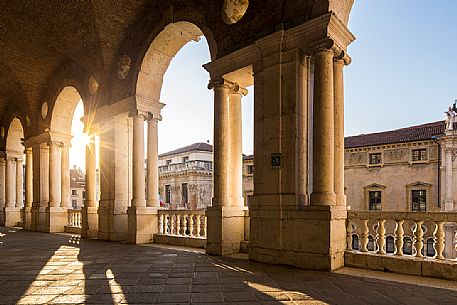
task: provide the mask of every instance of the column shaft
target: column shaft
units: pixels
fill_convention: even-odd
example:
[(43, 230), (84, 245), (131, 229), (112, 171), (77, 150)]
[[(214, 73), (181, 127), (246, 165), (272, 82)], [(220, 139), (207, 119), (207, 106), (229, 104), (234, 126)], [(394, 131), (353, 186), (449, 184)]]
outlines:
[(335, 177), (335, 187), (336, 201), (337, 205), (345, 205), (346, 199), (344, 192), (344, 83), (343, 76), (344, 60), (335, 60), (333, 64), (334, 94), (334, 133), (335, 159), (334, 163)]
[(60, 207), (61, 199), (61, 162), (60, 147), (60, 143), (54, 142), (49, 142), (49, 207)]
[(24, 204), (23, 199), (23, 163), (21, 159), (16, 159), (16, 207), (19, 208), (23, 207)]
[(227, 198), (229, 190), (228, 188), (229, 166), (229, 152), (230, 146), (229, 137), (230, 133), (229, 118), (229, 89), (227, 85), (223, 84), (217, 84), (214, 88), (214, 133), (213, 164), (214, 168), (213, 173), (213, 197), (213, 206), (228, 206)]
[(133, 178), (133, 190), (132, 207), (146, 207), (145, 192), (145, 179), (144, 156), (144, 117), (138, 114), (133, 117), (133, 158), (132, 162), (133, 172), (132, 174)]
[(242, 155), (242, 109), (241, 105), (242, 95), (240, 91), (229, 95), (229, 118), (230, 130), (229, 134), (230, 138), (230, 150), (229, 154), (230, 166), (229, 164), (230, 172), (229, 170), (230, 179), (229, 183), (230, 187), (230, 204), (233, 206), (244, 206), (242, 190), (242, 168), (243, 164)]
[(6, 171), (5, 169), (6, 175), (5, 183), (6, 203), (5, 207), (15, 207), (16, 205), (16, 167), (14, 158), (8, 157), (6, 159)]
[[(1, 157), (0, 160), (0, 208), (1, 208), (5, 207), (6, 201), (6, 193), (5, 195), (6, 187), (5, 183), (6, 177), (6, 172), (5, 174), (6, 166), (6, 161), (4, 157)], [(1, 220), (0, 223), (1, 225)], [(1, 218), (1, 214), (0, 216)]]
[(335, 173), (334, 168), (334, 147), (335, 143), (334, 126), (334, 103), (333, 68), (333, 61), (334, 53), (329, 50), (325, 50), (315, 53), (315, 59), (314, 98), (313, 141), (313, 192), (311, 195), (311, 205), (334, 205), (336, 200), (334, 189), (334, 177)]
[(25, 205), (26, 207), (30, 207), (32, 206), (33, 198), (33, 166), (32, 162), (33, 159), (32, 148), (26, 148), (25, 152), (26, 156), (26, 162), (25, 167), (26, 165), (25, 176)]
[(152, 118), (148, 120), (147, 149), (147, 207), (159, 207), (158, 194), (158, 125), (158, 119)]
[(69, 148), (70, 148), (69, 144), (64, 144), (61, 149), (61, 207), (71, 208), (71, 198), (70, 177), (70, 171), (69, 152)]
[(85, 203), (85, 207), (97, 207), (96, 200), (96, 152), (95, 137), (91, 135), (89, 142), (86, 147), (86, 179), (85, 190), (86, 196)]

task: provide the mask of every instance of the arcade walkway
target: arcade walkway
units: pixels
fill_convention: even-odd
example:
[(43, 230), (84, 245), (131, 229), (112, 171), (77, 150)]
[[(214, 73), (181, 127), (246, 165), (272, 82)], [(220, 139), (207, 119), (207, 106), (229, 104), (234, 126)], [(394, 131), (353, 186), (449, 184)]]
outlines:
[[(457, 284), (443, 281), (432, 281), (448, 289), (420, 286), (351, 275), (309, 271), (289, 267), (260, 264), (241, 259), (212, 257), (199, 252), (148, 245), (136, 246), (128, 244), (80, 239), (76, 236), (26, 232), (0, 228), (0, 304), (77, 304), (88, 303), (111, 304), (156, 304), (160, 303), (187, 304), (225, 303), (238, 304), (443, 304), (457, 304)], [(418, 278), (425, 282), (433, 280)], [(349, 269), (342, 273), (351, 273)]]

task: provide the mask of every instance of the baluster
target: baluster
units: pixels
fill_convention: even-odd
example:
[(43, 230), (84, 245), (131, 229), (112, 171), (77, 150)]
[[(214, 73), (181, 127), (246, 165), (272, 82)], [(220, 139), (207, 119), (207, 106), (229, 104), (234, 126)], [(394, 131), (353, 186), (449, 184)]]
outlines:
[(181, 215), (180, 214), (176, 214), (176, 235), (180, 236), (178, 235), (180, 235), (181, 225), (181, 217), (180, 217)]
[(79, 212), (78, 215), (78, 221), (79, 219), (78, 227), (81, 228), (82, 228), (82, 212)]
[(348, 251), (352, 251), (352, 237), (353, 229), (352, 224), (350, 220), (347, 220), (346, 232), (347, 234), (346, 239), (347, 245), (347, 249)]
[(174, 214), (170, 214), (170, 235), (173, 235), (174, 234), (175, 222), (175, 216)]
[(72, 220), (71, 222), (72, 218), (72, 214), (71, 211), (68, 215), (68, 221), (69, 227), (72, 227)]
[(207, 230), (207, 219), (206, 214), (203, 218), (203, 222), (202, 235), (201, 237), (206, 238)]
[(414, 232), (414, 247), (416, 252), (415, 256), (418, 257), (422, 258), (423, 257), (422, 253), (423, 243), (423, 237), (424, 233), (422, 227), (423, 221), (415, 221), (415, 225), (416, 224), (413, 234)]
[(187, 214), (183, 214), (183, 221), (182, 228), (183, 226), (182, 234), (183, 236), (187, 236), (187, 232), (189, 225), (188, 219), (188, 215)]
[[(453, 239), (454, 244), (456, 253), (457, 251), (457, 230)], [(456, 258), (457, 260), (457, 257)]]
[(378, 245), (378, 249), (377, 253), (380, 254), (386, 254), (385, 247), (385, 242), (386, 238), (385, 233), (385, 224), (386, 220), (378, 220), (378, 226), (377, 231), (376, 244)]
[(189, 216), (189, 236), (192, 237), (194, 236), (194, 231), (195, 227), (194, 218), (195, 215), (191, 213)]
[(158, 221), (158, 228), (159, 234), (163, 234), (163, 214), (159, 214)]
[(164, 216), (163, 231), (164, 234), (168, 234), (169, 232), (168, 233), (169, 221), (169, 214), (165, 214)]
[(368, 244), (368, 235), (369, 231), (368, 224), (368, 219), (365, 219), (361, 220), (362, 225), (361, 232), (362, 230), (361, 237), (361, 252), (368, 252), (367, 246)]
[(196, 237), (201, 237), (201, 215), (197, 215), (196, 220)]
[(436, 259), (440, 259), (440, 260), (444, 259), (443, 253), (444, 247), (444, 240), (445, 236), (444, 229), (444, 222), (438, 222), (437, 221), (436, 226), (434, 233), (434, 244), (435, 254), (434, 258)]
[(395, 251), (394, 255), (401, 256), (403, 256), (403, 239), (404, 233), (403, 226), (404, 220), (396, 220), (395, 237)]

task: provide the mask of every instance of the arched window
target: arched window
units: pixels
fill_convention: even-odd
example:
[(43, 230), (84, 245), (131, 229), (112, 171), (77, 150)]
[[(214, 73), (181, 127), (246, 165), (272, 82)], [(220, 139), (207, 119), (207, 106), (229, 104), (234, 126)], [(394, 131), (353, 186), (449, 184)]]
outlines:
[(432, 238), (428, 238), (426, 244), (426, 256), (431, 257), (433, 257), (435, 254), (434, 243), (434, 239)]
[(375, 251), (375, 243), (374, 239), (372, 235), (369, 235), (368, 238), (368, 242), (367, 249), (370, 251)]
[(357, 234), (353, 234), (352, 237), (352, 249), (355, 250), (359, 250), (359, 238)]
[(409, 237), (404, 237), (403, 242), (403, 253), (406, 255), (412, 255), (412, 239)]
[(394, 238), (391, 236), (387, 236), (386, 239), (386, 253), (394, 253), (395, 249), (394, 244)]

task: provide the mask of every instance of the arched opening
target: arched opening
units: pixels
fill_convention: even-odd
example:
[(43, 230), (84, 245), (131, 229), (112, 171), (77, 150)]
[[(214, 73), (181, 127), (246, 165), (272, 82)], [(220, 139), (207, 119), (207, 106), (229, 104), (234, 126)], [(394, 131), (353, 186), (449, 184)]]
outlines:
[(413, 253), (413, 249), (412, 240), (411, 238), (406, 236), (406, 237), (403, 238), (403, 254), (408, 255), (412, 255)]
[(4, 178), (5, 192), (5, 207), (3, 213), (4, 226), (17, 226), (24, 222), (21, 216), (21, 211), (24, 207), (24, 191), (25, 189), (23, 184), (24, 180), (24, 166), (25, 162), (24, 153), (24, 146), (21, 144), (24, 137), (24, 130), (21, 122), (16, 116), (11, 122), (8, 129), (6, 137), (5, 166)]
[(352, 237), (352, 249), (355, 250), (359, 250), (360, 246), (359, 242), (359, 238), (357, 234), (353, 234)]
[(394, 253), (395, 251), (394, 237), (390, 236), (387, 236), (386, 239), (386, 253)]

